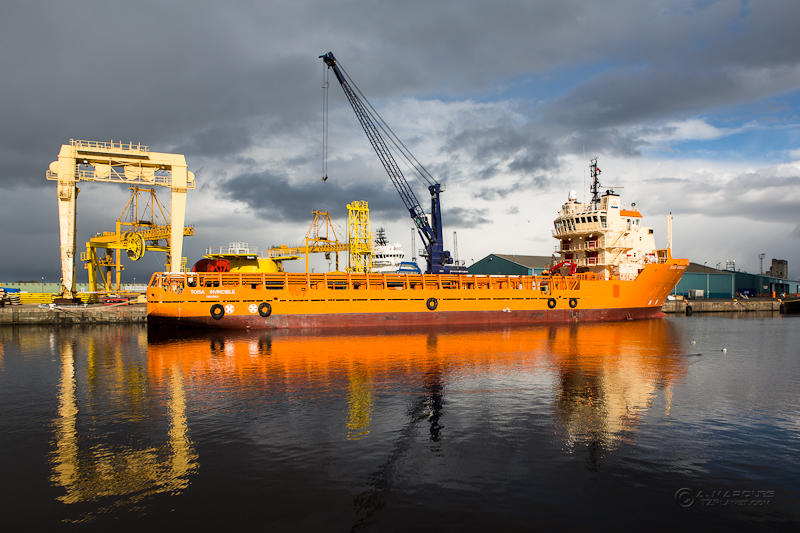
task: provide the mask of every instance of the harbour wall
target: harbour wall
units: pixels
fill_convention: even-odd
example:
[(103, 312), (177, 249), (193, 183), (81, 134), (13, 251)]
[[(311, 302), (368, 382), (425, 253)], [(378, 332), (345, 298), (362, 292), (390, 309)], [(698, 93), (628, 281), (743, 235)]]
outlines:
[(0, 308), (0, 325), (46, 324), (55, 325), (129, 323), (146, 323), (146, 304), (134, 304), (132, 305), (104, 306), (41, 308), (37, 306), (29, 305), (9, 306)]
[(757, 300), (751, 299), (746, 300), (740, 299), (703, 299), (701, 300), (675, 300), (667, 301), (662, 308), (663, 312), (670, 314), (674, 313), (681, 314), (687, 314), (717, 312), (753, 312), (757, 311), (766, 312), (781, 312), (781, 300), (775, 299), (761, 299)]

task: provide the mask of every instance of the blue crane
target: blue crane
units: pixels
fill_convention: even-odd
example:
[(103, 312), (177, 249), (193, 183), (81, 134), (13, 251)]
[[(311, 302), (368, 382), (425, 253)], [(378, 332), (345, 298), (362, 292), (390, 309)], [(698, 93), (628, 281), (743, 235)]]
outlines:
[[(466, 273), (466, 269), (462, 266), (455, 265), (450, 252), (444, 249), (440, 196), (442, 187), (408, 149), (369, 102), (352, 79), (330, 51), (318, 57), (327, 65), (326, 76), (329, 69), (333, 71), (356, 115), (368, 139), (410, 214), (424, 245), (427, 265), (426, 272), (430, 274)], [(430, 222), (393, 155), (391, 149), (401, 155), (427, 186), (431, 197)], [(323, 151), (327, 154), (327, 139)], [(323, 180), (327, 179), (327, 171), (323, 169), (325, 173)], [(323, 129), (327, 133), (327, 125)]]

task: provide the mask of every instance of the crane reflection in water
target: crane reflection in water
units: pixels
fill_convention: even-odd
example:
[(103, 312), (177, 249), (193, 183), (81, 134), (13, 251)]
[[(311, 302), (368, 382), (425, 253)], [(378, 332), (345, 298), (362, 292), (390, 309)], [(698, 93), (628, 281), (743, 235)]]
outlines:
[[(107, 335), (92, 335), (84, 337), (60, 333), (58, 339), (50, 335), (61, 356), (58, 411), (54, 424), (54, 446), (50, 459), (52, 471), (51, 481), (64, 491), (57, 499), (66, 504), (95, 504), (95, 508), (74, 521), (83, 521), (114, 508), (131, 505), (157, 493), (176, 494), (188, 487), (190, 477), (197, 468), (197, 456), (188, 432), (183, 377), (178, 368), (168, 369), (168, 379), (163, 391), (167, 425), (159, 443), (129, 444), (143, 433), (135, 431), (138, 424), (154, 425), (147, 413), (153, 396), (159, 395), (150, 386), (141, 360), (122, 353), (123, 341), (111, 330), (106, 330)], [(114, 428), (102, 433), (91, 420), (103, 410), (115, 413)], [(85, 348), (85, 372), (78, 372), (77, 352)], [(146, 347), (146, 339), (141, 335), (137, 340)], [(81, 410), (87, 414), (81, 419)]]

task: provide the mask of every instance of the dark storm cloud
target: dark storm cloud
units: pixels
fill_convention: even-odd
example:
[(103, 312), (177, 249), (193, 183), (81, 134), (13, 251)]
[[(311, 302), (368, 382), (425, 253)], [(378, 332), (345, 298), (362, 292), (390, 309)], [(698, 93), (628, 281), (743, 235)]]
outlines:
[(755, 220), (776, 222), (783, 221), (795, 222), (800, 214), (800, 176), (786, 177), (777, 177), (764, 173), (755, 172), (740, 175), (726, 184), (722, 191), (724, 202), (715, 202), (710, 206), (709, 213), (728, 216), (739, 216)]
[(326, 210), (332, 213), (342, 212), (345, 205), (355, 200), (367, 200), (371, 212), (398, 218), (408, 216), (397, 193), (389, 183), (344, 183), (339, 180), (332, 178), (325, 182), (315, 179), (294, 183), (278, 173), (271, 171), (262, 171), (237, 175), (222, 184), (220, 190), (230, 199), (242, 202), (266, 218), (299, 222), (308, 220), (312, 209)]
[[(405, 2), (402, 9), (391, 3), (353, 2), (326, 9), (314, 2), (273, 2), (242, 7), (209, 2), (5, 2), (0, 27), (0, 65), (4, 73), (2, 112), (0, 183), (36, 177), (68, 138), (138, 140), (165, 150), (184, 150), (190, 158), (238, 153), (253, 144), (260, 118), (271, 125), (275, 134), (286, 133), (317, 119), (321, 65), (315, 56), (329, 47), (334, 50), (373, 101), (400, 95), (423, 96), (433, 92), (458, 96), (483, 89), (515, 76), (604, 63), (607, 69), (541, 108), (544, 139), (553, 130), (592, 129), (599, 138), (612, 134), (605, 128), (666, 115), (734, 103), (798, 87), (797, 76), (785, 69), (798, 66), (798, 33), (792, 23), (800, 17), (800, 3), (774, 2), (742, 7), (732, 1), (698, 5), (692, 2), (605, 2), (594, 11), (582, 2), (533, 2), (522, 0), (499, 4), (479, 2)], [(522, 146), (518, 131), (489, 130), (475, 157), (494, 154), (506, 144)], [(332, 107), (347, 105), (334, 81), (331, 96)], [(538, 161), (523, 155), (518, 165)], [(268, 144), (269, 133), (257, 141)]]
[[(0, 67), (3, 77), (0, 105), (0, 205), (6, 221), (24, 220), (49, 185), (43, 173), (69, 138), (138, 140), (158, 150), (183, 152), (198, 176), (198, 194), (219, 193), (226, 177), (233, 197), (264, 213), (263, 197), (274, 215), (307, 221), (308, 211), (329, 202), (333, 211), (352, 199), (367, 198), (372, 208), (406, 216), (394, 190), (384, 182), (358, 186), (328, 181), (323, 193), (283, 176), (270, 191), (247, 169), (268, 168), (255, 148), (270, 147), (319, 127), (321, 64), (316, 56), (331, 48), (377, 107), (402, 97), (453, 100), (481, 97), (491, 103), (507, 94), (499, 86), (514, 88), (518, 77), (557, 78), (564, 71), (578, 72), (553, 94), (513, 95), (529, 103), (518, 125), (464, 120), (445, 134), (446, 162), (436, 165), (441, 181), (465, 182), (533, 176), (527, 185), (540, 187), (558, 167), (559, 156), (570, 153), (639, 154), (652, 122), (674, 120), (800, 89), (800, 33), (794, 28), (800, 16), (800, 2), (608, 1), (595, 5), (580, 0), (548, 1), (512, 0), (500, 2), (410, 0), (405, 3), (357, 1), (336, 4), (308, 1), (237, 3), (173, 1), (101, 2), (97, 1), (41, 2), (6, 0), (0, 11)], [(33, 267), (51, 255), (55, 233), (29, 241), (24, 258)], [(333, 81), (330, 94), (331, 110), (347, 108), (341, 90)], [(306, 153), (293, 154), (298, 165), (318, 155), (318, 145), (310, 143)], [(483, 214), (463, 212), (465, 220), (482, 220)], [(485, 186), (498, 199), (509, 192)], [(0, 245), (7, 249), (12, 239), (7, 233)]]
[(641, 155), (641, 149), (650, 144), (642, 139), (643, 131), (625, 132), (615, 128), (599, 128), (577, 127), (574, 131), (563, 137), (558, 145), (559, 153), (569, 153), (584, 156), (588, 154), (602, 154), (628, 157)]
[(504, 199), (508, 196), (527, 192), (531, 190), (541, 191), (549, 189), (554, 183), (544, 175), (527, 175), (515, 180), (511, 185), (505, 186), (482, 187), (472, 194), (473, 198), (478, 198), (489, 201), (500, 199)]
[(800, 4), (796, 2), (776, 2), (753, 4), (716, 1), (707, 7), (682, 12), (668, 5), (638, 30), (631, 29), (627, 39), (636, 46), (620, 56), (624, 61), (595, 75), (552, 102), (543, 112), (543, 118), (548, 123), (569, 129), (584, 127), (591, 129), (636, 124), (672, 116), (679, 116), (782, 94), (799, 88), (798, 67), (800, 63), (800, 34), (796, 30), (794, 21), (800, 16)]
[(455, 207), (453, 208), (445, 208), (442, 215), (444, 223), (449, 227), (464, 228), (471, 228), (492, 222), (489, 216), (489, 210), (485, 208), (465, 208)]
[(452, 133), (448, 138), (443, 150), (445, 152), (463, 151), (475, 160), (485, 160), (493, 158), (503, 158), (508, 157), (530, 144), (543, 144), (530, 140), (521, 128), (510, 125), (505, 125), (471, 128)]
[(699, 213), (707, 216), (740, 218), (761, 222), (783, 222), (796, 223), (800, 209), (800, 176), (790, 177), (776, 177), (770, 171), (745, 173), (723, 183), (715, 180), (678, 180), (670, 187), (651, 197), (649, 201), (653, 203), (654, 212), (670, 210), (676, 213), (692, 214)]
[[(554, 172), (559, 166), (556, 148), (553, 144), (536, 136), (530, 129), (529, 125), (520, 126), (510, 124), (499, 126), (492, 126), (483, 128), (475, 127), (452, 133), (446, 139), (442, 152), (460, 162), (469, 162), (478, 169), (476, 173), (455, 177), (456, 181), (471, 183), (486, 181), (498, 176), (512, 175), (523, 176), (518, 181), (517, 186), (521, 181), (534, 183), (537, 188), (544, 188), (547, 182), (540, 172)], [(502, 189), (495, 189), (494, 194), (506, 195)], [(480, 191), (477, 195), (484, 196)]]
[(259, 40), (257, 29), (248, 25), (234, 8), (227, 13), (212, 13), (193, 3), (46, 3), (25, 2), (5, 5), (0, 30), (3, 41), (0, 64), (4, 72), (2, 111), (4, 127), (0, 132), (0, 144), (5, 152), (0, 164), (0, 182), (13, 182), (39, 174), (56, 155), (61, 144), (72, 138), (136, 140), (163, 152), (183, 148), (189, 156), (239, 152), (251, 145), (254, 117), (270, 114), (272, 122), (287, 129), (308, 119), (309, 113), (315, 113), (319, 89), (307, 81), (318, 77), (314, 62), (303, 63), (276, 53), (267, 61), (247, 43), (251, 39)]
[[(700, 111), (739, 103), (770, 94), (779, 94), (797, 88), (798, 82), (789, 78), (785, 72), (775, 73), (768, 71), (754, 72), (743, 69), (734, 69), (708, 65), (700, 66), (685, 65), (668, 67), (656, 65), (639, 68), (633, 67), (614, 69), (601, 74), (553, 102), (543, 114), (546, 122), (567, 130), (607, 128), (617, 126), (627, 126), (672, 116), (679, 116)], [(752, 78), (761, 75), (761, 80)]]
[(257, 128), (246, 119), (240, 123), (232, 122), (215, 125), (210, 125), (198, 131), (190, 133), (183, 143), (173, 149), (180, 153), (192, 153), (201, 154), (205, 157), (226, 157), (230, 154), (236, 154), (251, 147), (254, 143)]
[(508, 169), (513, 172), (519, 172), (527, 174), (537, 172), (554, 170), (558, 168), (558, 162), (554, 152), (551, 146), (547, 146), (542, 143), (538, 143), (538, 146), (530, 146), (522, 153), (515, 156), (508, 165)]

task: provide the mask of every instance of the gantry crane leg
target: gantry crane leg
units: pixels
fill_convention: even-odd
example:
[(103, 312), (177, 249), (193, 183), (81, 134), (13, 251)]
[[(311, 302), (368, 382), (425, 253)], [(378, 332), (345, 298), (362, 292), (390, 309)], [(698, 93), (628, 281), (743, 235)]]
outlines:
[(77, 295), (75, 288), (75, 266), (74, 261), (76, 250), (76, 201), (79, 190), (74, 177), (75, 159), (60, 155), (57, 161), (58, 169), (57, 194), (59, 223), (60, 251), (60, 256), (62, 272), (62, 277), (59, 295), (62, 298), (75, 299)]
[(187, 174), (187, 166), (182, 166), (174, 165), (172, 169), (172, 183), (170, 215), (171, 232), (170, 237), (170, 272), (177, 273), (181, 272), (182, 254), (182, 248), (184, 233), (185, 212), (186, 208)]

